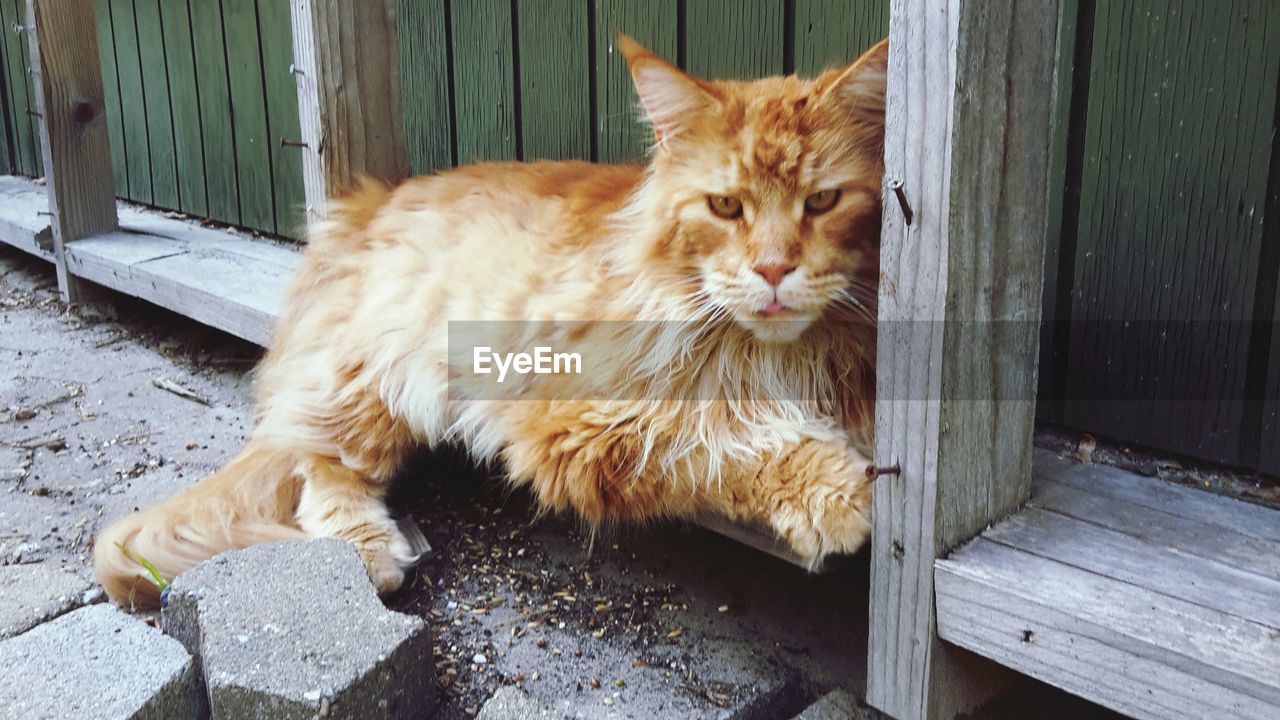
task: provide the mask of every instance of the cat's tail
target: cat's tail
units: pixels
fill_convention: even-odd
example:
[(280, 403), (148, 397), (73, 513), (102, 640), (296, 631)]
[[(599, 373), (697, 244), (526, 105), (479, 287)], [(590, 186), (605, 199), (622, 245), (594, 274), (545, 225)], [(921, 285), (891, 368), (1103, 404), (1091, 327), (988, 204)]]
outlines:
[(295, 473), (296, 463), (291, 452), (269, 448), (252, 439), (238, 456), (220, 470), (167, 500), (119, 519), (100, 532), (95, 543), (95, 572), (110, 598), (127, 607), (156, 607), (159, 603), (159, 591), (142, 561), (151, 564), (167, 580), (222, 551), (264, 542), (305, 538), (293, 519), (303, 481)]

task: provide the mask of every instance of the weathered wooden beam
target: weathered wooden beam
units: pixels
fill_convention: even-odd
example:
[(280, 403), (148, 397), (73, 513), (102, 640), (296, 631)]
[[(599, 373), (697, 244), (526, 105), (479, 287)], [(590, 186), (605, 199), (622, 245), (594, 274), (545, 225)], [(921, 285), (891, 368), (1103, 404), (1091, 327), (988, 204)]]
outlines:
[(115, 192), (95, 22), (95, 12), (93, 0), (26, 0), (27, 30), (32, 61), (31, 74), (36, 99), (58, 285), (64, 302), (76, 302), (76, 280), (67, 270), (65, 246), (72, 241), (114, 230), (117, 225)]
[[(353, 185), (363, 176), (396, 180), (408, 176), (409, 166), (401, 116), (397, 16), (397, 0), (290, 0), (293, 30), (294, 62), (302, 137), (303, 169), (308, 221), (323, 216), (327, 198)], [(273, 138), (274, 142), (289, 143), (289, 138)]]
[(881, 477), (875, 490), (868, 682), (868, 702), (898, 719), (948, 718), (987, 699), (1001, 684), (996, 665), (938, 640), (934, 604), (934, 561), (1022, 503), (1029, 490), (1055, 67), (1059, 0), (1022, 3), (969, 0), (892, 0), (886, 146), (886, 181), (901, 181), (902, 194), (914, 217), (909, 225), (895, 191), (885, 191), (877, 367), (876, 462), (883, 466), (899, 464), (900, 474)]

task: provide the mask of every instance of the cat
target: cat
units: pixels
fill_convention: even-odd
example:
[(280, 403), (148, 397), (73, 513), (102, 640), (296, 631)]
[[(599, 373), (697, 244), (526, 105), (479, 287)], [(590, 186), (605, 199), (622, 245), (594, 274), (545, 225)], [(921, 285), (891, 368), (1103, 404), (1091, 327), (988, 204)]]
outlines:
[[(387, 484), (413, 449), (459, 443), (477, 460), (498, 462), (513, 485), (526, 486), (545, 510), (573, 510), (592, 524), (714, 514), (771, 531), (808, 562), (858, 549), (869, 533), (871, 482), (866, 473), (873, 432), (875, 333), (873, 319), (878, 278), (887, 40), (848, 65), (810, 80), (790, 76), (748, 81), (708, 81), (692, 77), (623, 35), (617, 40), (654, 136), (649, 164), (607, 165), (576, 161), (478, 164), (388, 186), (368, 181), (331, 205), (324, 220), (315, 222), (271, 346), (257, 371), (258, 407), (254, 431), (242, 453), (216, 473), (166, 501), (118, 520), (101, 531), (94, 546), (96, 575), (114, 601), (151, 606), (159, 599), (132, 551), (170, 578), (218, 552), (262, 542), (332, 535), (355, 545), (380, 593), (398, 589), (415, 557), (384, 503)], [(555, 390), (541, 397), (485, 396), (449, 356), (450, 321), (505, 321), (482, 326), (512, 346), (576, 346), (598, 362), (590, 374), (522, 375), (513, 385)]]

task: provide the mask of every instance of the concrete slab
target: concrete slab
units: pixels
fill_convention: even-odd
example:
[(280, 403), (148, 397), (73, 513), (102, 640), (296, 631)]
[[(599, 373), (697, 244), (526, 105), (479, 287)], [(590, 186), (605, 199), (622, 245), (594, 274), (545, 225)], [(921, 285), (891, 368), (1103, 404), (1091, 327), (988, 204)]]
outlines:
[(8, 638), (24, 632), (37, 625), (101, 597), (101, 592), (94, 592), (96, 586), (87, 579), (57, 567), (40, 563), (36, 564), (0, 566), (0, 639)]
[(274, 543), (222, 554), (175, 579), (162, 618), (163, 628), (200, 658), (214, 718), (312, 718), (318, 714), (328, 718), (417, 718), (433, 708), (436, 688), (431, 639), (423, 620), (387, 610), (378, 598), (354, 548), (343, 541), (325, 539), (302, 542)]
[(518, 688), (511, 686), (506, 686), (498, 690), (481, 708), (475, 720), (566, 720), (567, 716), (559, 714), (543, 707)]
[(870, 720), (879, 716), (879, 714), (859, 707), (857, 700), (851, 693), (843, 690), (837, 690), (826, 694), (794, 718), (794, 720)]
[(71, 612), (0, 644), (0, 719), (29, 720), (58, 719), (162, 720), (203, 717), (206, 709), (194, 661), (180, 644), (154, 628), (104, 603)]

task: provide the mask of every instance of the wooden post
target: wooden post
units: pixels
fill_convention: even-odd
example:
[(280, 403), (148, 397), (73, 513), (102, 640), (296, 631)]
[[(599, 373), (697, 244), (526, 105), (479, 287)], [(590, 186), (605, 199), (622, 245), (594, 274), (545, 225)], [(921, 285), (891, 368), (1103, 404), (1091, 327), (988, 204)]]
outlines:
[(1022, 503), (1029, 491), (1055, 66), (1059, 1), (892, 0), (887, 105), (886, 182), (901, 181), (902, 195), (915, 216), (909, 226), (895, 190), (885, 191), (877, 357), (876, 463), (901, 466), (901, 474), (881, 476), (875, 489), (868, 681), (868, 701), (898, 719), (949, 718), (987, 699), (1002, 686), (999, 667), (937, 639), (934, 600), (934, 561)]
[(32, 61), (31, 74), (37, 106), (58, 283), (63, 302), (77, 301), (77, 281), (67, 272), (65, 246), (75, 240), (112, 231), (117, 227), (116, 201), (97, 40), (93, 0), (26, 0), (27, 30)]
[(409, 166), (401, 116), (397, 19), (397, 0), (291, 0), (294, 59), (302, 137), (303, 169), (308, 222), (322, 216), (328, 196), (351, 186), (363, 176), (396, 180), (407, 176)]

